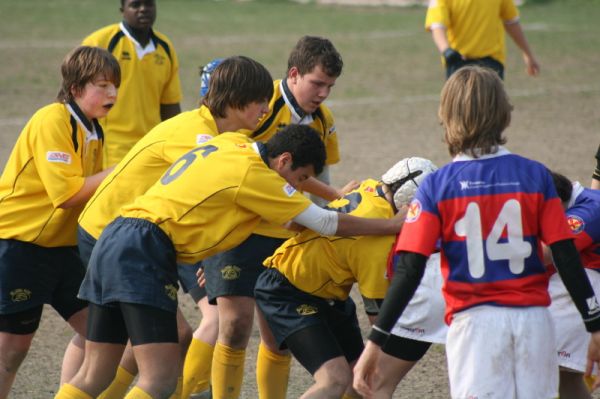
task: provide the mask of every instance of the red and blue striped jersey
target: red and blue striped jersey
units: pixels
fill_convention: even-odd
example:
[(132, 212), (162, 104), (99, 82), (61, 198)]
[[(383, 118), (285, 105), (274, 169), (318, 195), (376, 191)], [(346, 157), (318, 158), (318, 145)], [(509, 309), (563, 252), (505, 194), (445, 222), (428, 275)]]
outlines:
[(576, 247), (580, 254), (584, 267), (600, 271), (600, 190), (594, 190), (582, 187), (579, 183), (574, 183), (573, 188), (573, 193), (566, 212), (568, 224), (574, 236)]
[(548, 275), (542, 260), (542, 242), (548, 245), (561, 240), (572, 238), (560, 200), (557, 196), (551, 176), (542, 164), (511, 153), (502, 147), (495, 153), (475, 159), (464, 155), (457, 156), (454, 161), (430, 175), (419, 188), (410, 208), (395, 251), (409, 251), (429, 256), (435, 249), (437, 240), (441, 239), (441, 267), (445, 281), (443, 289), (446, 302), (446, 321), (449, 325), (454, 313), (476, 305), (487, 304), (502, 306), (547, 306), (551, 302), (547, 291)]

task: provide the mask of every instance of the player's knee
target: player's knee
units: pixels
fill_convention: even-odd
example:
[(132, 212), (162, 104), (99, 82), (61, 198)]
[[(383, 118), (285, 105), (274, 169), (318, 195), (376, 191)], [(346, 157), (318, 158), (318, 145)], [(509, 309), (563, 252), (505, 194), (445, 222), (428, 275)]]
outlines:
[(241, 348), (246, 346), (253, 326), (253, 315), (241, 314), (226, 318), (221, 318), (219, 326), (219, 339), (228, 346), (235, 348)]
[(28, 352), (29, 346), (25, 347), (12, 347), (2, 348), (0, 356), (0, 366), (2, 371), (8, 373), (12, 374), (16, 373), (26, 356)]
[(329, 395), (333, 397), (341, 397), (347, 389), (347, 388), (351, 386), (352, 380), (352, 373), (350, 368), (347, 364), (343, 365), (339, 364), (331, 365), (326, 364), (322, 366), (322, 368), (315, 373), (315, 379), (317, 383), (325, 386)]

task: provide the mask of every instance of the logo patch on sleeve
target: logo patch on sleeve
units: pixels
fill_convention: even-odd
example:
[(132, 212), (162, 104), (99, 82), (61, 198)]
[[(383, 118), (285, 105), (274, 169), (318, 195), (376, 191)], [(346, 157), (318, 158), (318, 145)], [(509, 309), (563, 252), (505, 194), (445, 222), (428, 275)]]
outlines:
[(585, 223), (581, 217), (574, 215), (567, 215), (567, 222), (573, 234), (578, 234), (583, 231), (585, 227)]
[(296, 190), (293, 186), (288, 183), (283, 186), (283, 190), (288, 197), (291, 197), (296, 191)]
[(196, 137), (196, 144), (202, 144), (213, 138), (214, 137), (208, 134), (198, 134)]
[(409, 204), (407, 213), (405, 221), (407, 223), (411, 223), (416, 222), (419, 218), (421, 214), (422, 210), (422, 206), (421, 202), (417, 199), (413, 199), (413, 201)]
[(46, 155), (47, 159), (49, 162), (58, 163), (71, 164), (71, 155), (67, 153), (63, 152), (55, 151), (48, 151)]

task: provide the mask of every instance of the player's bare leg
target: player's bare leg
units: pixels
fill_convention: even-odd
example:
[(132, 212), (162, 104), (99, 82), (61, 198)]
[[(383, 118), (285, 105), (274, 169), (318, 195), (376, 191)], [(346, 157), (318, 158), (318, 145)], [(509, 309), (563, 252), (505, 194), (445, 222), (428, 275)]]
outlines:
[(15, 378), (17, 372), (22, 362), (25, 358), (31, 345), (34, 333), (23, 335), (0, 332), (0, 399), (7, 398)]
[(378, 371), (377, 378), (373, 384), (374, 398), (379, 399), (391, 399), (394, 392), (397, 386), (404, 377), (412, 368), (417, 362), (415, 361), (408, 361), (394, 357), (382, 352), (379, 357), (379, 363), (377, 367)]
[(83, 362), (85, 351), (85, 338), (87, 323), (88, 309), (86, 308), (74, 313), (67, 321), (75, 331), (76, 333), (68, 344), (63, 357), (60, 380), (61, 385), (69, 380), (77, 373)]
[(592, 397), (584, 381), (583, 374), (579, 372), (561, 367), (559, 377), (559, 395), (561, 398), (580, 399), (591, 399)]
[(256, 375), (259, 399), (285, 399), (287, 394), (288, 382), (291, 365), (291, 353), (287, 350), (280, 350), (272, 333), (260, 309), (257, 306), (256, 313), (261, 339), (257, 358)]
[(139, 376), (136, 386), (154, 398), (159, 399), (166, 399), (175, 391), (177, 384), (177, 380), (180, 376), (182, 371), (181, 352), (180, 347), (178, 343), (153, 343), (149, 344), (137, 345), (132, 347), (139, 369)]
[(313, 377), (315, 382), (301, 397), (301, 399), (314, 399), (337, 398), (341, 398), (349, 387), (352, 381), (352, 374), (351, 369), (344, 356), (340, 356), (327, 361), (314, 373)]

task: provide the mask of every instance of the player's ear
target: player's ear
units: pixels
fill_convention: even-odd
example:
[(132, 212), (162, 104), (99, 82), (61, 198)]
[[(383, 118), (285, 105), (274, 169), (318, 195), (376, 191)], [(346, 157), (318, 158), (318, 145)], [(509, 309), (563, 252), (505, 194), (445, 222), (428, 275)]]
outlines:
[(300, 75), (299, 71), (297, 67), (293, 66), (288, 71), (288, 78), (292, 80), (293, 83), (296, 83), (296, 80)]
[(292, 161), (292, 157), (291, 153), (287, 152), (284, 152), (278, 156), (277, 159), (277, 166), (278, 170), (280, 170), (284, 169), (288, 164), (291, 169)]

